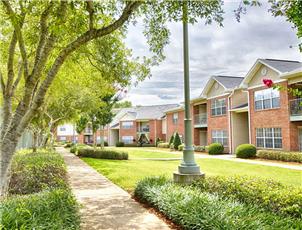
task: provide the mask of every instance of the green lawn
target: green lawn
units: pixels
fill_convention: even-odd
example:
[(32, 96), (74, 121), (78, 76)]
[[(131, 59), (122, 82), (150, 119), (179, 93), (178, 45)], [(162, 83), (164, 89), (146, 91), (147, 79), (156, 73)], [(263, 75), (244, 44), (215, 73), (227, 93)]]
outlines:
[[(179, 164), (179, 160), (167, 161), (145, 160), (141, 159), (137, 160), (131, 160), (131, 158), (151, 158), (152, 156), (155, 158), (174, 158), (179, 156), (175, 154), (144, 151), (135, 149), (127, 148), (130, 160), (121, 161), (113, 160), (107, 160), (87, 158), (81, 158), (87, 163), (112, 181), (116, 184), (129, 191), (132, 191), (139, 180), (147, 176), (164, 175), (172, 177), (173, 172), (176, 171)], [(206, 175), (247, 175), (273, 179), (289, 185), (302, 186), (302, 173), (301, 171), (275, 167), (250, 164), (247, 163), (235, 162), (217, 159), (198, 159), (197, 161), (200, 166), (202, 171), (206, 173)]]

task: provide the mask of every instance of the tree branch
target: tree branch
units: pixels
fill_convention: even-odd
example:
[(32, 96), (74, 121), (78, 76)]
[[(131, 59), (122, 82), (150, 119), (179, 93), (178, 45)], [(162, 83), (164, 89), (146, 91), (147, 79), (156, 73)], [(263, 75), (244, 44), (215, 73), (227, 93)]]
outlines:
[(86, 4), (86, 8), (89, 14), (89, 30), (92, 30), (93, 28), (94, 14), (94, 10), (93, 1), (89, 0), (87, 0)]
[(6, 88), (3, 76), (1, 70), (0, 73), (0, 80), (1, 88), (3, 96), (5, 95), (5, 89), (6, 91), (5, 87)]
[(15, 50), (17, 42), (17, 40), (16, 31), (14, 30), (9, 47), (8, 59), (7, 64), (7, 77), (6, 90), (6, 94), (9, 95), (10, 93), (11, 87), (13, 83), (14, 77), (14, 62)]

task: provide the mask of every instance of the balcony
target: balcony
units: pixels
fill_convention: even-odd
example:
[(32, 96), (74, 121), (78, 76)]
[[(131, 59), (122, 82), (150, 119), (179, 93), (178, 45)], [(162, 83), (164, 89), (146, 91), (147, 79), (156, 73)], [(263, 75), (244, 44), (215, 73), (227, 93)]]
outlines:
[(137, 132), (140, 133), (146, 133), (150, 132), (150, 131), (149, 127), (141, 127), (137, 129)]
[(302, 121), (302, 98), (298, 98), (298, 99), (291, 100), (289, 101), (290, 109), (290, 116), (291, 114), (290, 119), (292, 121)]
[(93, 135), (93, 133), (92, 128), (85, 128), (84, 131), (84, 135)]
[(207, 114), (205, 113), (201, 113), (203, 114), (198, 114), (194, 115), (194, 127), (198, 128), (207, 127)]

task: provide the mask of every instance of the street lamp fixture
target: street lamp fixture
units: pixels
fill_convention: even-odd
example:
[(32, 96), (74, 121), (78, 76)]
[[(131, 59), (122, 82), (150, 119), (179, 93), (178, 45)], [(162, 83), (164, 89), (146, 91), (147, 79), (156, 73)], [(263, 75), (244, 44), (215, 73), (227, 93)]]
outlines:
[(189, 70), (189, 57), (188, 34), (188, 1), (183, 1), (183, 37), (184, 71), (184, 85), (185, 117), (184, 121), (185, 129), (185, 139), (183, 153), (183, 158), (181, 163), (178, 167), (178, 171), (173, 174), (174, 182), (181, 183), (190, 183), (195, 180), (199, 179), (199, 178), (204, 176), (204, 173), (201, 173), (199, 165), (196, 164), (194, 156), (194, 149), (192, 143), (192, 123), (190, 109), (190, 93)]

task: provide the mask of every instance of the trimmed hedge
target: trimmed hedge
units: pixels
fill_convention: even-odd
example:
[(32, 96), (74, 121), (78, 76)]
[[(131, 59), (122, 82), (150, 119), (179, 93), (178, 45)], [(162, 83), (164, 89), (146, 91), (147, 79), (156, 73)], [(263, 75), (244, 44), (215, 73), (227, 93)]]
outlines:
[(102, 149), (96, 149), (96, 150), (92, 148), (81, 148), (83, 149), (79, 149), (78, 154), (79, 157), (85, 157), (102, 159), (106, 159), (121, 160), (128, 160), (128, 153), (123, 151), (119, 151)]
[(116, 145), (116, 147), (124, 147), (125, 143), (124, 145), (124, 142), (117, 142)]
[(182, 144), (178, 146), (178, 149), (179, 151), (183, 151), (185, 145), (183, 144)]
[(77, 154), (78, 150), (82, 148), (89, 147), (85, 144), (75, 144), (77, 145), (73, 145), (70, 149), (70, 152), (73, 153)]
[(162, 142), (164, 143), (159, 143), (157, 147), (160, 148), (169, 148), (169, 143), (167, 142)]
[(65, 164), (63, 158), (57, 153), (53, 151), (48, 150), (44, 150), (38, 149), (36, 153), (34, 153), (27, 151), (22, 151), (14, 156), (11, 167), (11, 177), (8, 188), (8, 192), (11, 194), (29, 194), (39, 192), (46, 189), (63, 188), (67, 188), (67, 174)]
[(223, 154), (224, 148), (224, 146), (220, 143), (213, 143), (209, 145), (208, 148), (208, 152), (210, 155), (214, 155)]
[(0, 229), (41, 229), (45, 230), (50, 229), (64, 229), (71, 230), (80, 229), (80, 217), (78, 211), (79, 207), (72, 193), (69, 189), (57, 189), (50, 191), (45, 191), (29, 195), (6, 197), (1, 203), (0, 211), (2, 215), (1, 218)]
[(302, 188), (291, 187), (272, 180), (263, 179), (255, 177), (239, 176), (223, 177), (225, 176), (207, 176), (205, 180), (201, 180), (194, 183), (194, 187), (196, 187), (203, 191), (216, 194), (225, 198), (233, 198), (241, 202), (248, 204), (255, 204), (270, 211), (281, 214), (301, 218), (302, 216)]
[(302, 223), (300, 219), (280, 216), (265, 210), (256, 205), (241, 203), (232, 199), (222, 198), (216, 195), (202, 192), (197, 188), (175, 184), (162, 177), (158, 178), (146, 178), (138, 183), (135, 189), (135, 195), (139, 200), (156, 208), (175, 223), (179, 225), (184, 229), (232, 229), (236, 230), (247, 229), (251, 230), (266, 229), (299, 229)]
[(199, 152), (204, 152), (206, 150), (205, 146), (194, 146), (194, 151)]
[(237, 158), (253, 158), (257, 155), (256, 154), (257, 151), (255, 146), (251, 144), (242, 144), (240, 145), (236, 148), (235, 153)]
[(288, 162), (297, 162), (302, 163), (302, 152), (287, 152), (283, 151), (265, 150), (258, 150), (256, 156), (260, 158), (272, 160), (276, 160)]

